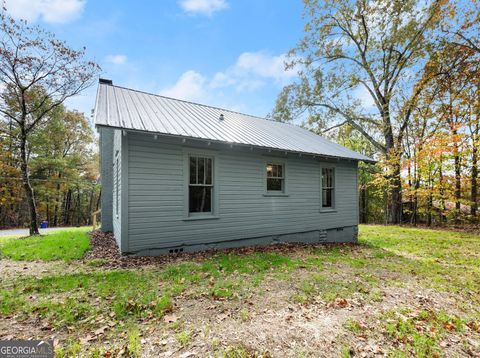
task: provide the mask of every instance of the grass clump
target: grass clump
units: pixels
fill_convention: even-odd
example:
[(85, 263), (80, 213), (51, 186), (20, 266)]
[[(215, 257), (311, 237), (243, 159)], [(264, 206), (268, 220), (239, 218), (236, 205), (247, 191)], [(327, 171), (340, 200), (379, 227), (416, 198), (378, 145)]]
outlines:
[(141, 355), (141, 343), (139, 330), (134, 328), (128, 331), (128, 341), (127, 348), (128, 356), (131, 357), (140, 357)]
[(371, 290), (369, 284), (359, 279), (355, 280), (344, 280), (335, 276), (315, 273), (308, 278), (302, 281), (298, 286), (297, 291), (292, 298), (295, 303), (304, 304), (316, 299), (320, 299), (328, 303), (333, 302), (337, 299), (344, 299), (352, 297), (355, 293), (360, 294), (370, 299)]
[(350, 318), (348, 318), (343, 325), (344, 328), (353, 333), (357, 335), (363, 334), (364, 328), (361, 324), (361, 323), (354, 319)]
[(79, 228), (75, 229), (61, 230), (52, 232), (46, 235), (29, 237), (20, 239), (14, 238), (3, 240), (0, 246), (0, 252), (1, 256), (17, 261), (51, 261), (60, 260), (69, 261), (82, 258), (85, 253), (90, 247), (90, 238), (88, 234), (89, 228)]
[(417, 312), (412, 312), (409, 308), (401, 311), (389, 311), (383, 316), (385, 332), (388, 337), (394, 341), (394, 345), (401, 345), (397, 353), (412, 354), (421, 357), (439, 356), (441, 349), (439, 344), (444, 335), (449, 332), (461, 332), (464, 327), (464, 322), (456, 316), (451, 316), (443, 312), (438, 312), (431, 310), (424, 310)]
[(181, 332), (176, 335), (177, 342), (183, 347), (187, 346), (190, 342), (192, 338), (192, 332), (187, 330)]

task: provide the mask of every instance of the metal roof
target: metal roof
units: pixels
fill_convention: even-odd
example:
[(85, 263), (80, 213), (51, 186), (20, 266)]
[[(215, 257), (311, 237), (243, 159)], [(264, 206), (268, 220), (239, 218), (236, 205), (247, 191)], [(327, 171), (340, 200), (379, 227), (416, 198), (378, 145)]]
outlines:
[[(98, 88), (95, 112), (95, 125), (104, 126), (191, 138), (222, 142), (233, 144), (246, 145), (284, 151), (358, 160), (372, 162), (372, 159), (348, 149), (311, 132), (296, 125), (269, 120), (228, 110), (147, 93), (113, 85), (101, 80)], [(223, 113), (223, 120), (219, 118)]]

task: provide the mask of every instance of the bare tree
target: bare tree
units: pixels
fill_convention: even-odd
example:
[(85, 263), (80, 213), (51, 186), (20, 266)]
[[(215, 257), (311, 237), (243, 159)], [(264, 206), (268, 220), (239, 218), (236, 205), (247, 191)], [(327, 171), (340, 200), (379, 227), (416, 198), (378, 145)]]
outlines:
[(85, 49), (75, 50), (68, 47), (65, 42), (59, 40), (51, 33), (44, 30), (38, 26), (29, 26), (26, 21), (13, 19), (8, 13), (4, 6), (0, 14), (0, 87), (4, 87), (0, 96), (0, 112), (4, 117), (0, 120), (9, 121), (16, 127), (14, 133), (18, 138), (23, 185), (27, 198), (30, 215), (30, 235), (39, 234), (35, 197), (29, 175), (28, 145), (29, 137), (38, 125), (47, 120), (50, 112), (63, 103), (66, 99), (76, 95), (93, 84), (101, 68), (93, 61), (85, 60)]

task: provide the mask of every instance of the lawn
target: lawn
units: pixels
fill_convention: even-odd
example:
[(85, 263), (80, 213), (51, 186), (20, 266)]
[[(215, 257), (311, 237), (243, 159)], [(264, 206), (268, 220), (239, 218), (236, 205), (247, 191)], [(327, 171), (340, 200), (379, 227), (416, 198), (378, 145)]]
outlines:
[(47, 261), (62, 260), (69, 261), (82, 258), (87, 250), (90, 248), (88, 231), (88, 227), (70, 228), (66, 230), (54, 231), (41, 236), (21, 238), (15, 236), (0, 238), (0, 255), (7, 258), (17, 261)]
[[(40, 239), (51, 241), (30, 243), (34, 239), (8, 240), (0, 246), (4, 257), (0, 263), (10, 270), (18, 269), (14, 260), (22, 259), (20, 270), (41, 264), (30, 260), (57, 260), (54, 272), (29, 274), (3, 280), (0, 291), (0, 339), (38, 337), (56, 339), (56, 356), (114, 356), (179, 357), (200, 356), (235, 357), (273, 357), (282, 356), (303, 357), (334, 356), (374, 355), (434, 357), (441, 356), (470, 356), (480, 354), (480, 239), (477, 235), (459, 232), (398, 227), (360, 226), (359, 245), (278, 246), (260, 250), (241, 250), (189, 257), (170, 264), (148, 264), (137, 268), (117, 269), (97, 260), (78, 259), (89, 246), (82, 243), (85, 232), (56, 233)], [(43, 269), (53, 264), (45, 261)]]

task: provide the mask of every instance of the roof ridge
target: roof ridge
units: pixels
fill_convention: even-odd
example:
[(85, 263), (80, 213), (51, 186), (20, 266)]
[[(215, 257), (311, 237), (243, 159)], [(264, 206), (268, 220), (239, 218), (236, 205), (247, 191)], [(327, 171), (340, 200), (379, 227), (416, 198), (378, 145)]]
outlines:
[(110, 86), (141, 93), (158, 97), (190, 104), (197, 105), (210, 108), (219, 110), (251, 117), (272, 122), (278, 123), (282, 123), (291, 125), (295, 125), (295, 124), (284, 122), (275, 121), (275, 120), (267, 118), (232, 110), (215, 106), (205, 104), (186, 100), (171, 97), (140, 90), (127, 87), (123, 86), (116, 85), (100, 84), (103, 85)]

